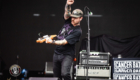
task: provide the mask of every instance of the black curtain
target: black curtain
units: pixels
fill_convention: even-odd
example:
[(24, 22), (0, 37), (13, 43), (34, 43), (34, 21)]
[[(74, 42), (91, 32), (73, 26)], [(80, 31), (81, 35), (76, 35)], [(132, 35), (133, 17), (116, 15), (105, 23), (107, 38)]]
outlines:
[[(90, 37), (90, 50), (92, 51), (107, 52), (111, 52), (109, 53), (113, 56), (111, 57), (117, 57), (119, 53), (120, 54), (121, 54), (123, 58), (129, 58), (140, 57), (140, 35), (134, 37), (122, 39), (116, 38), (118, 37), (114, 37), (107, 35), (98, 35), (100, 36)], [(83, 50), (87, 50), (87, 38), (83, 38), (81, 44), (80, 49), (79, 51)]]

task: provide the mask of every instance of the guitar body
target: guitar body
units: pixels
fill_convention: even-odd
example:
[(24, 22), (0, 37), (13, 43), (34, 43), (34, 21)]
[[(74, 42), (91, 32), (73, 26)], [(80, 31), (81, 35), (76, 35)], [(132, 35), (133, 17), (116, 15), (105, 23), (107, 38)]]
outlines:
[(58, 36), (56, 35), (49, 35), (51, 36), (47, 35), (42, 36), (44, 37), (38, 38), (38, 40), (36, 40), (36, 43), (41, 43), (45, 42), (47, 38), (54, 39), (54, 37)]

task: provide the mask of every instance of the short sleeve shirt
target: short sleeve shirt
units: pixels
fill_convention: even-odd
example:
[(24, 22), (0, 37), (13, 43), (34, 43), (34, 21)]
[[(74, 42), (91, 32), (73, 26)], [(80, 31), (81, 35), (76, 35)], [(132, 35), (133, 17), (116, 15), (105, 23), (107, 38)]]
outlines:
[(66, 39), (66, 41), (69, 43), (65, 45), (59, 45), (61, 46), (58, 45), (56, 46), (55, 51), (56, 54), (67, 54), (73, 56), (75, 55), (75, 45), (79, 40), (81, 36), (82, 32), (81, 27), (80, 26), (76, 26), (74, 27), (71, 23), (71, 18), (70, 18), (66, 20), (65, 21), (65, 22), (63, 26), (59, 32), (57, 38), (57, 40), (61, 40)]

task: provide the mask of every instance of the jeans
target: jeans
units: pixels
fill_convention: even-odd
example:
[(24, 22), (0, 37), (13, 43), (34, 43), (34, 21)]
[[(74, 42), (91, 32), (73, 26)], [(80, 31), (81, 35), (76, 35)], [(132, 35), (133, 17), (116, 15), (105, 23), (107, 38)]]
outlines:
[(64, 55), (62, 54), (58, 55), (58, 54), (54, 54), (53, 57), (53, 69), (54, 77), (57, 77), (61, 80), (62, 80), (62, 78), (65, 80), (71, 80), (70, 73), (71, 66), (73, 61), (73, 57), (69, 55)]

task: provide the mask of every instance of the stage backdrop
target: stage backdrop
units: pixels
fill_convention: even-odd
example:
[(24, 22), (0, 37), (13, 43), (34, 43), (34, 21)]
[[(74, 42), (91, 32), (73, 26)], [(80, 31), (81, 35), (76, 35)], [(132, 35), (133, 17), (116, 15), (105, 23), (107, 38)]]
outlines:
[[(50, 60), (52, 63), (52, 58), (54, 51), (55, 46), (43, 43), (41, 44), (37, 44), (36, 41), (38, 38), (38, 32), (42, 32), (46, 34), (57, 34), (61, 27), (63, 26), (64, 20), (63, 21), (64, 8), (66, 1), (67, 0), (1, 0), (0, 3), (0, 32), (1, 30), (0, 39), (0, 52), (1, 50), (0, 56), (5, 64), (6, 65), (5, 69), (9, 69), (11, 65), (16, 64), (17, 62), (17, 54), (19, 58), (18, 63), (22, 69), (25, 68), (28, 70), (44, 70), (45, 66), (45, 62), (49, 62)], [(122, 39), (127, 38), (128, 38), (140, 35), (140, 15), (139, 8), (140, 6), (138, 1), (134, 0), (75, 0), (75, 2), (72, 6), (72, 10), (76, 8), (81, 8), (84, 12), (84, 6), (88, 6), (93, 13), (94, 16), (90, 16), (90, 20), (91, 36), (98, 36), (104, 34)], [(83, 31), (82, 34), (81, 40), (76, 46), (76, 54), (79, 54), (79, 49), (83, 39), (87, 37), (87, 23), (85, 15), (81, 23), (81, 27)], [(112, 46), (112, 49), (116, 49), (117, 43), (115, 46), (115, 43), (113, 48)], [(95, 45), (97, 46), (104, 47), (101, 45)], [(128, 53), (135, 52), (135, 50), (136, 49), (133, 49), (134, 51)], [(114, 55), (116, 52), (113, 51)], [(126, 56), (128, 55), (126, 52)], [(135, 47), (131, 46), (132, 48)]]
[[(93, 52), (91, 51), (105, 52), (109, 52), (111, 53), (111, 57), (117, 58), (119, 54), (120, 56), (121, 54), (122, 58), (136, 58), (140, 57), (140, 35), (138, 36), (128, 38), (122, 39), (119, 38), (106, 35), (98, 35), (100, 36), (90, 37), (90, 51)], [(87, 38), (84, 38), (82, 41), (80, 48), (80, 50), (78, 51), (87, 50), (87, 40), (88, 42)]]

